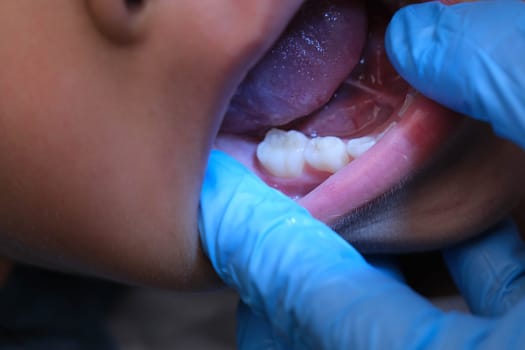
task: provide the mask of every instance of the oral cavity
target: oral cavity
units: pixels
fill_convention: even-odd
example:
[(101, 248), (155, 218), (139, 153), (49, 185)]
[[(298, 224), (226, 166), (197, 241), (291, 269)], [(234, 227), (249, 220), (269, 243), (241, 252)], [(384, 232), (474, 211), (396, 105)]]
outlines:
[(296, 199), (316, 217), (327, 223), (333, 222), (346, 213), (376, 198), (417, 171), (458, 125), (456, 116), (414, 92), (389, 63), (383, 44), (385, 28), (393, 12), (404, 1), (324, 0), (308, 0), (275, 46), (248, 74), (231, 101), (216, 142), (216, 147), (228, 153), (252, 170), (269, 185)]
[(307, 173), (319, 172), (333, 174), (370, 149), (377, 141), (379, 136), (392, 121), (392, 113), (404, 102), (408, 86), (391, 67), (384, 51), (382, 39), (388, 16), (380, 3), (368, 4), (361, 0), (311, 0), (306, 3), (270, 52), (252, 69), (238, 89), (232, 100), (222, 126), (221, 132), (236, 135), (250, 136), (259, 141), (255, 158), (269, 175), (283, 179), (298, 178)]

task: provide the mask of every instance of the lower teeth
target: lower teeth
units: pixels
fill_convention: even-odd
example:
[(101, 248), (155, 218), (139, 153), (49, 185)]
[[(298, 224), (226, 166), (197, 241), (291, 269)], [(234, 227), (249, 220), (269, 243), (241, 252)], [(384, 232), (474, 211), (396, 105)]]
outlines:
[(272, 129), (266, 134), (265, 138), (257, 147), (257, 158), (262, 167), (272, 175), (281, 178), (296, 178), (302, 175), (305, 171), (306, 165), (316, 170), (333, 174), (348, 164), (354, 159), (362, 155), (376, 144), (380, 136), (367, 136), (349, 140), (345, 142), (340, 138), (332, 136), (309, 138), (303, 134), (295, 130), (287, 131), (276, 129)]
[(377, 140), (375, 137), (369, 136), (363, 137), (349, 140), (347, 144), (347, 151), (353, 158), (357, 158), (361, 156), (373, 146), (376, 144)]
[(304, 152), (309, 139), (302, 133), (293, 130), (288, 132), (276, 129), (272, 129), (266, 135), (264, 141), (259, 144), (257, 148), (257, 157), (259, 161), (268, 172), (275, 176), (283, 178), (295, 178), (300, 176), (303, 172), (305, 163)]
[(303, 153), (306, 163), (310, 165), (314, 169), (331, 173), (335, 173), (336, 172), (345, 166), (350, 162), (350, 158), (347, 152), (345, 143), (340, 138), (332, 136), (328, 136), (326, 137), (318, 137), (310, 139)]

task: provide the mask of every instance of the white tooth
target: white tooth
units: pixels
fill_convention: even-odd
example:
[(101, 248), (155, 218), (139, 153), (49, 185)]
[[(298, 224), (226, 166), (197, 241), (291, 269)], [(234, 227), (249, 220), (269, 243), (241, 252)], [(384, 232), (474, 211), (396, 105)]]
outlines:
[(305, 147), (308, 142), (308, 138), (303, 134), (297, 131), (292, 130), (288, 132), (276, 129), (272, 129), (266, 135), (264, 141), (259, 144), (257, 148), (257, 158), (264, 168), (270, 173), (275, 176), (285, 178), (292, 178), (300, 176), (302, 174), (305, 162), (303, 154)]
[(311, 139), (308, 143), (305, 149), (304, 156), (307, 163), (315, 169), (332, 173), (336, 172), (348, 164), (350, 160), (346, 148), (345, 144), (341, 139), (331, 136), (326, 137), (319, 137)]
[(366, 136), (354, 139), (351, 139), (347, 144), (347, 150), (348, 154), (354, 158), (358, 158), (376, 144), (376, 138), (369, 136)]

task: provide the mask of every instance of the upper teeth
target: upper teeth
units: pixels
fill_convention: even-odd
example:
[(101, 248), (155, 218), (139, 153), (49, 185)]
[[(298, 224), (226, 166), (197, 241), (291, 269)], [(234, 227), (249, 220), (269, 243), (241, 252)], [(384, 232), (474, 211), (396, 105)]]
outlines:
[(377, 142), (376, 138), (369, 136), (351, 140), (346, 144), (339, 138), (331, 136), (308, 139), (305, 135), (297, 131), (284, 131), (276, 129), (272, 129), (267, 133), (265, 138), (257, 147), (257, 157), (262, 166), (271, 174), (278, 177), (287, 178), (295, 178), (300, 176), (304, 170), (305, 162), (310, 166), (315, 169), (332, 173), (336, 172), (348, 164), (352, 158), (356, 158), (360, 156), (373, 146)]

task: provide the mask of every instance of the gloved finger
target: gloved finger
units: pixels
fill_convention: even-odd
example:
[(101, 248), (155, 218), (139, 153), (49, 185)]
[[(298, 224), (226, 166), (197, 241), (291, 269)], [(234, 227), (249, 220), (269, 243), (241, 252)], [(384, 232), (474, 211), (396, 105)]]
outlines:
[(382, 271), (396, 280), (400, 282), (405, 282), (405, 279), (403, 273), (398, 265), (397, 260), (394, 256), (384, 255), (374, 254), (376, 255), (366, 255), (365, 258), (368, 263), (375, 268)]
[(257, 315), (245, 304), (241, 301), (239, 304), (237, 312), (237, 331), (236, 336), (237, 348), (243, 350), (258, 350), (262, 349), (275, 350), (284, 350), (289, 348), (276, 333), (275, 329), (273, 329), (269, 321), (263, 315)]
[(492, 229), (488, 234), (474, 240), (449, 249), (444, 252), (444, 257), (453, 278), (473, 313), (486, 316), (497, 316), (505, 313), (525, 298), (525, 244), (521, 239), (514, 223), (510, 220), (506, 220)]
[[(344, 301), (339, 296), (348, 292), (349, 278), (344, 271), (350, 269), (358, 271), (371, 269), (358, 252), (325, 225), (314, 219), (305, 209), (300, 207), (292, 200), (267, 186), (236, 161), (222, 152), (213, 151), (210, 158), (201, 195), (199, 226), (203, 248), (222, 280), (238, 291), (242, 300), (259, 314), (265, 315), (280, 332), (290, 337), (292, 343), (301, 343), (305, 334), (309, 335), (314, 343), (334, 340), (325, 340), (322, 335), (331, 324), (322, 322), (345, 308)], [(368, 289), (358, 285), (354, 287), (356, 293), (370, 295)]]
[(525, 147), (525, 121), (522, 117), (525, 110), (525, 100), (522, 93), (525, 88), (525, 66), (522, 62), (525, 52), (525, 2), (517, 0), (505, 1), (475, 1), (448, 6), (435, 1), (405, 7), (396, 13), (388, 28), (385, 41), (387, 52), (394, 66), (405, 79), (426, 96), (452, 109), (478, 119), (490, 122), (497, 133)]
[(457, 349), (485, 338), (495, 325), (491, 321), (458, 314), (446, 315), (405, 285), (367, 264), (357, 251), (326, 226), (315, 220), (293, 201), (268, 187), (233, 159), (219, 152), (212, 153), (201, 196), (200, 227), (202, 244), (219, 276), (229, 285), (238, 291), (242, 299), (252, 310), (266, 319), (278, 335), (283, 335), (292, 346), (316, 349), (351, 349), (384, 348), (401, 349), (424, 348), (449, 348), (452, 343)]

